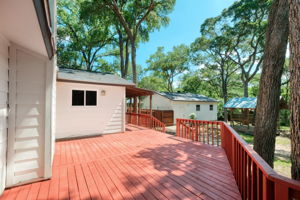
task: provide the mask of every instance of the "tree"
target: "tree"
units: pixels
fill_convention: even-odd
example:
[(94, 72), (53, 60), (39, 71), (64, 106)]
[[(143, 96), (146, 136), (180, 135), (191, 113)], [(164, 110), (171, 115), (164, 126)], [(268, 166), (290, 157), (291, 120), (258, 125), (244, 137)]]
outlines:
[(149, 37), (149, 33), (155, 30), (160, 28), (161, 26), (165, 26), (169, 23), (169, 19), (167, 16), (173, 9), (175, 4), (175, 0), (130, 0), (126, 1), (120, 0), (93, 0), (91, 4), (94, 7), (100, 12), (109, 10), (114, 16), (118, 21), (123, 28), (126, 33), (130, 43), (131, 47), (131, 58), (133, 77), (133, 82), (137, 84), (137, 76), (136, 53), (136, 49), (137, 43), (141, 40), (147, 41)]
[(292, 167), (291, 171), (293, 179), (300, 180), (300, 42), (299, 44), (300, 38), (300, 2), (293, 0), (289, 0), (289, 23), (290, 49), (291, 55), (290, 60), (291, 82), (291, 122), (290, 120), (291, 128), (291, 155)]
[(149, 76), (143, 77), (140, 81), (139, 80), (138, 87), (150, 90), (157, 91), (164, 91), (166, 87), (166, 82), (162, 79), (156, 76), (151, 75)]
[(263, 52), (265, 41), (265, 33), (267, 21), (268, 13), (270, 5), (270, 1), (252, 0), (253, 1), (245, 0), (241, 0), (236, 2), (231, 6), (223, 11), (219, 19), (222, 24), (220, 28), (222, 31), (224, 36), (230, 40), (231, 47), (231, 53), (227, 56), (240, 68), (241, 78), (243, 84), (244, 92), (244, 96), (247, 97), (250, 95), (248, 90), (250, 81), (251, 81), (260, 69), (263, 58)]
[(58, 2), (58, 64), (64, 66), (64, 64), (71, 64), (75, 66), (75, 68), (83, 68), (90, 71), (94, 70), (94, 67), (99, 65), (104, 62), (101, 58), (101, 50), (106, 46), (112, 42), (113, 38), (112, 34), (105, 18), (98, 20), (84, 20), (80, 18), (80, 7), (83, 0), (71, 1), (63, 0)]
[[(216, 84), (215, 87), (221, 87), (221, 95), (225, 104), (228, 100), (228, 89), (230, 86), (230, 84), (234, 82), (233, 76), (235, 75), (239, 68), (235, 66), (233, 62), (229, 57), (231, 52), (232, 40), (224, 35), (219, 25), (217, 25), (220, 21), (220, 17), (207, 19), (201, 26), (200, 30), (201, 34), (199, 38), (198, 38), (191, 44), (192, 60), (195, 65), (203, 65), (207, 68), (212, 72), (214, 71), (215, 77), (217, 79), (210, 79), (213, 83), (218, 79), (220, 84)], [(225, 122), (227, 119), (227, 111), (228, 110), (224, 109), (224, 114)]]
[(174, 92), (174, 81), (176, 77), (177, 77), (184, 72), (189, 69), (189, 47), (185, 45), (180, 45), (178, 46), (174, 46), (172, 50), (172, 51), (165, 53), (163, 47), (158, 47), (157, 51), (152, 55), (150, 57), (147, 61), (147, 62), (149, 66), (147, 69), (149, 71), (153, 71), (154, 75), (155, 75), (162, 78), (162, 79), (166, 80), (167, 84), (166, 90), (170, 92)]
[(270, 11), (266, 36), (266, 42), (261, 76), (257, 106), (254, 135), (254, 149), (272, 168), (273, 166), (276, 134), (277, 122), (279, 111), (280, 90), (281, 82), (281, 78), (283, 70), (287, 45), (288, 35), (288, 7), (287, 0), (274, 0)]
[(118, 36), (117, 40), (118, 40), (119, 53), (120, 61), (120, 67), (121, 77), (126, 79), (127, 78), (129, 63), (129, 54), (130, 56), (129, 47), (129, 39), (121, 26), (116, 21), (116, 28)]

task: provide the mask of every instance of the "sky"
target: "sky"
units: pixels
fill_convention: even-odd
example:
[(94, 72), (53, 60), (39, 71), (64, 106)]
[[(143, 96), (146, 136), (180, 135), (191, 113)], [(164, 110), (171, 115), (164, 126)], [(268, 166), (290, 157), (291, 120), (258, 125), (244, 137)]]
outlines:
[(173, 12), (169, 15), (170, 19), (170, 23), (167, 27), (163, 27), (150, 34), (150, 39), (147, 43), (140, 44), (137, 50), (137, 64), (141, 65), (143, 68), (147, 67), (146, 62), (150, 55), (156, 52), (157, 47), (163, 46), (167, 52), (168, 51), (172, 50), (172, 47), (177, 45), (184, 44), (190, 45), (199, 35), (200, 29), (200, 25), (208, 18), (217, 16), (221, 14), (222, 10), (230, 6), (235, 0), (177, 0)]

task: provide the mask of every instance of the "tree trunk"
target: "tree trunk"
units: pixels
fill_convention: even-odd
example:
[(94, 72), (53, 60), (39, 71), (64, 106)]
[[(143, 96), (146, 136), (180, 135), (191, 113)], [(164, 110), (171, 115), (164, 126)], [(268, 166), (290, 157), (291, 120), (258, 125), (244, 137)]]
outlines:
[(136, 51), (135, 40), (131, 40), (131, 56), (132, 66), (132, 70), (133, 82), (136, 83), (137, 83), (137, 75), (136, 60)]
[(120, 61), (120, 65), (121, 77), (124, 78), (126, 77), (125, 71), (124, 60), (124, 43), (122, 34), (120, 30), (118, 30), (118, 41), (119, 45)]
[[(223, 95), (224, 105), (227, 103), (228, 99), (228, 94), (226, 82), (225, 84), (224, 82), (222, 86), (223, 90), (222, 88), (223, 92), (222, 90)], [(226, 108), (223, 108), (224, 117), (224, 121), (227, 122), (228, 122), (228, 112)]]
[(300, 38), (300, 0), (289, 0), (289, 19), (290, 51), (291, 55), (290, 59), (291, 84), (291, 117), (290, 121), (291, 131), (291, 156), (292, 166), (291, 173), (293, 179), (300, 180), (300, 42), (299, 44)]
[(249, 81), (248, 80), (243, 82), (244, 92), (244, 97), (248, 97), (249, 95), (248, 84), (249, 86)]
[(129, 40), (127, 37), (125, 44), (125, 74), (124, 72), (125, 76), (124, 78), (126, 78), (128, 73), (129, 59)]
[(268, 21), (268, 26), (266, 36), (266, 44), (264, 52), (264, 57), (258, 97), (254, 136), (254, 150), (273, 168), (275, 144), (277, 125), (277, 119), (279, 111), (280, 90), (281, 82), (281, 78), (283, 70), (287, 45), (288, 35), (288, 0), (275, 0), (271, 8)]

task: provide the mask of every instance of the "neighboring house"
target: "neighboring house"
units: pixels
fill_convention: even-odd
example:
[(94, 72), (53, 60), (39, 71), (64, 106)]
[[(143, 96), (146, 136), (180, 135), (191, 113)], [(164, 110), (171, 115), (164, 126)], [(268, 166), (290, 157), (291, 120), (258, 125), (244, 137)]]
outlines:
[[(212, 98), (197, 94), (185, 93), (181, 93), (159, 92), (155, 92), (152, 98), (152, 110), (174, 110), (174, 124), (177, 118), (183, 118), (188, 119), (191, 113), (196, 113), (196, 119), (201, 120), (217, 120), (217, 109), (218, 101)], [(142, 109), (149, 109), (149, 104), (150, 98), (146, 97), (142, 102)]]
[(55, 139), (53, 129), (54, 131), (55, 77), (55, 34), (56, 8), (55, 0), (50, 0), (46, 1), (40, 0), (1, 0), (0, 3), (0, 194), (3, 192), (4, 188), (39, 180), (50, 178), (52, 171), (52, 163)]
[(135, 84), (110, 73), (89, 72), (81, 70), (77, 70), (60, 68), (57, 78), (57, 90), (56, 129), (56, 138), (60, 138), (77, 137), (81, 136), (125, 132), (126, 87), (134, 87)]

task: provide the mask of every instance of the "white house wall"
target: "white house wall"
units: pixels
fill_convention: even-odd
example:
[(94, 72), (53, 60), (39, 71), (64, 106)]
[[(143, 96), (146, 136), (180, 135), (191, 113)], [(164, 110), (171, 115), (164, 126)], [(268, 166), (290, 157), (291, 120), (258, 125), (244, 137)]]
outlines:
[[(194, 102), (176, 101), (172, 101), (171, 104), (174, 111), (174, 121), (175, 123), (177, 118), (181, 118), (188, 119), (191, 113), (195, 113), (196, 115), (196, 119), (199, 120), (217, 120), (217, 103), (205, 102)], [(196, 111), (196, 105), (200, 105), (200, 111)], [(211, 104), (212, 106), (213, 104), (213, 109), (212, 111), (209, 109)]]
[[(171, 102), (172, 101), (160, 95), (156, 94), (155, 93), (152, 97), (152, 109), (155, 110), (172, 110)], [(151, 108), (150, 107), (150, 98), (148, 95), (142, 102), (142, 108), (147, 109)]]
[[(176, 123), (176, 119), (179, 118), (189, 118), (189, 117), (191, 113), (195, 113), (197, 117), (198, 120), (217, 120), (217, 103), (215, 102), (197, 102), (177, 101), (173, 101), (169, 99), (158, 94), (154, 94), (152, 97), (152, 109), (155, 110), (173, 110), (174, 112), (174, 123)], [(142, 108), (147, 109), (149, 109), (149, 104), (150, 98), (148, 95), (142, 102)], [(209, 108), (210, 104), (214, 106), (213, 111), (210, 111)], [(196, 111), (196, 105), (200, 105), (200, 111)]]
[[(125, 101), (125, 87), (117, 86), (112, 86), (91, 84), (64, 82), (57, 81), (56, 91), (57, 89), (56, 110), (56, 138), (61, 138), (76, 137), (112, 133), (123, 132), (125, 129), (124, 111)], [(97, 90), (97, 106), (72, 106), (72, 90)], [(101, 91), (105, 91), (105, 95), (101, 95)]]
[(7, 108), (8, 100), (8, 43), (4, 37), (0, 35), (0, 195), (3, 191), (5, 186), (6, 172), (6, 157), (7, 137), (7, 118), (8, 112)]

